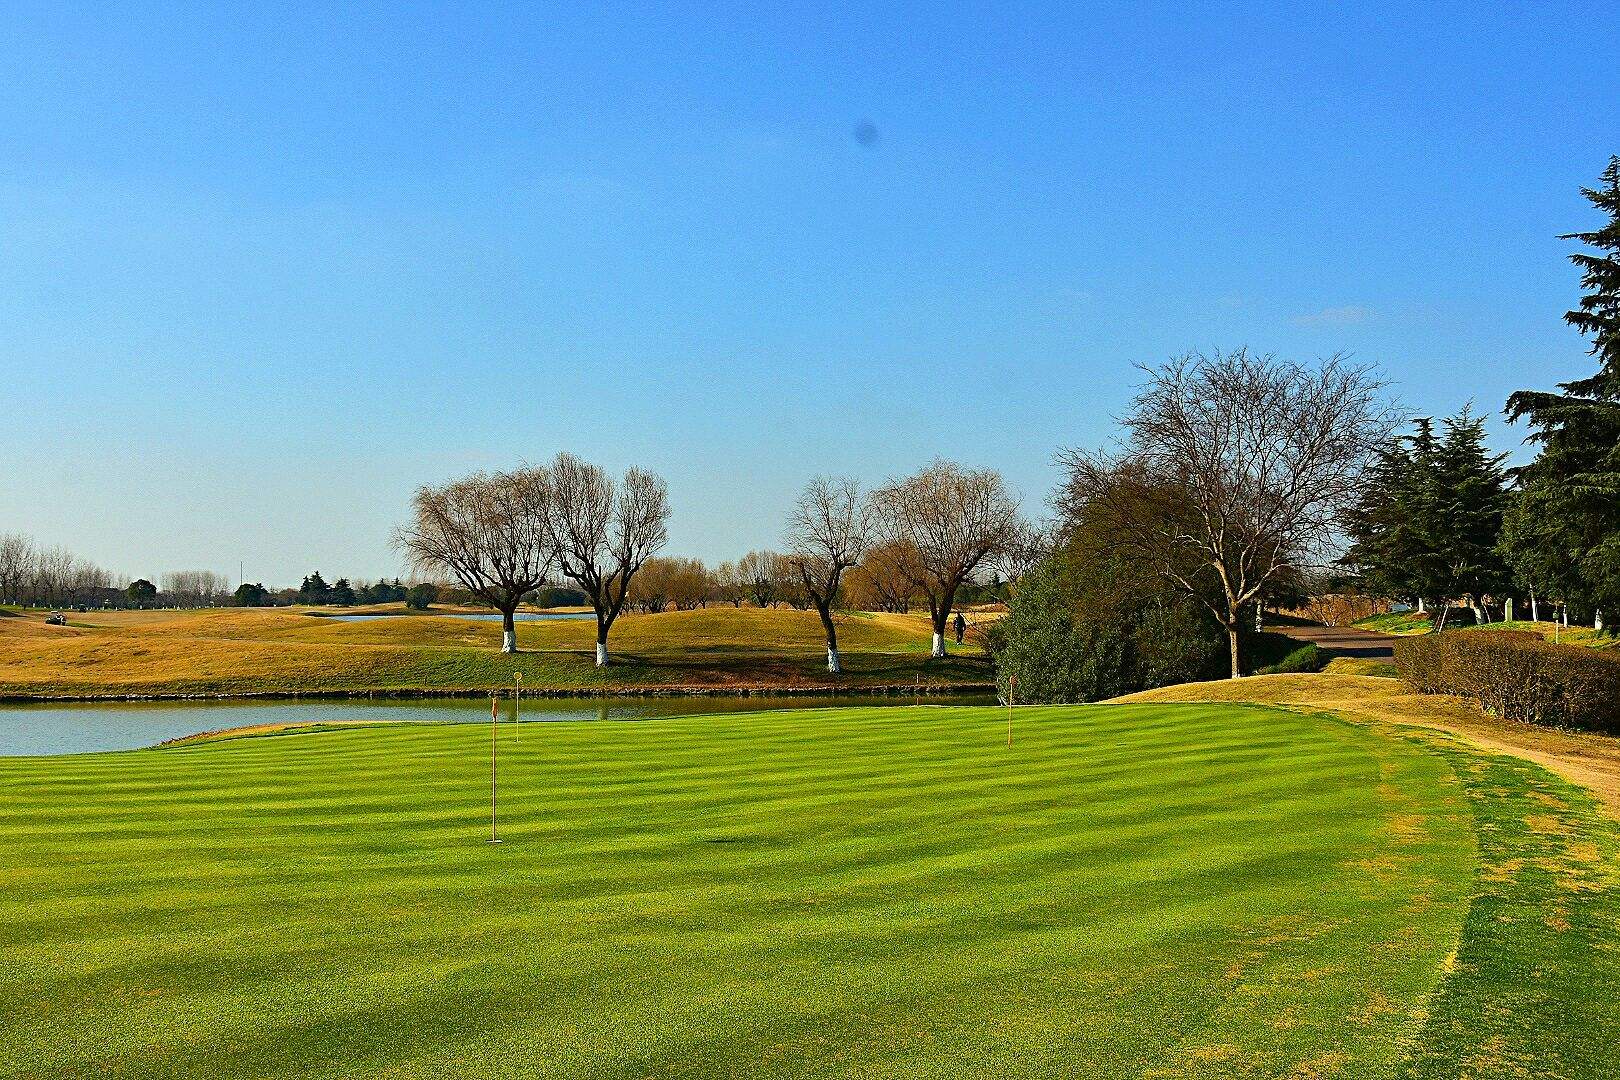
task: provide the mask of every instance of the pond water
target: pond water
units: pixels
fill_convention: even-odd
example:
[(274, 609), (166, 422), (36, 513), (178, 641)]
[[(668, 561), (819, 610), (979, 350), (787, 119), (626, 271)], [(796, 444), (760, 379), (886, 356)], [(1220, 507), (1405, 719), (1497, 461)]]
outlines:
[[(0, 706), (0, 756), (31, 756), (136, 749), (197, 733), (258, 724), (368, 720), (417, 723), (488, 722), (489, 701), (478, 698), (435, 698), (402, 700), (346, 699), (204, 702), (35, 703)], [(798, 695), (794, 696), (732, 696), (524, 698), (520, 718), (524, 722), (643, 720), (669, 716), (836, 706), (908, 705), (914, 701), (910, 695)], [(960, 704), (994, 704), (993, 696), (963, 694), (919, 699), (925, 702)], [(511, 702), (504, 702), (505, 718), (511, 719)]]
[[(334, 614), (314, 614), (310, 617), (342, 622), (358, 622), (378, 620), (424, 617), (452, 618), (476, 621), (501, 622), (500, 613), (433, 612), (432, 610), (411, 615), (387, 613)], [(515, 621), (594, 620), (594, 612), (519, 612), (514, 615)]]

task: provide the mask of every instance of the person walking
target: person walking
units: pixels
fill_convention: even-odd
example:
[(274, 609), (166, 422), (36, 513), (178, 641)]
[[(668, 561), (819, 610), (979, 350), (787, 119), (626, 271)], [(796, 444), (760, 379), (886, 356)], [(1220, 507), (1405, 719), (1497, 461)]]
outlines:
[(956, 644), (961, 645), (964, 641), (966, 626), (966, 622), (962, 613), (958, 611), (955, 616), (954, 624), (955, 638)]

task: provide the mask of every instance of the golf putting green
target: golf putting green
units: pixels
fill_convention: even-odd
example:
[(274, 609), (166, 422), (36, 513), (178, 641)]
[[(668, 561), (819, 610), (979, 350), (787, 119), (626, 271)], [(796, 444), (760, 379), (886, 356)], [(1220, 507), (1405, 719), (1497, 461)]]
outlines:
[[(1011, 749), (1003, 709), (928, 706), (733, 714), (639, 722), (501, 725), (499, 846), (488, 839), (490, 728), (478, 725), (352, 727), (120, 753), (0, 761), (0, 1076), (392, 1076), (1429, 1076), (1604, 1075), (1603, 981), (1615, 973), (1614, 837), (1577, 790), (1524, 763), (1480, 757), (1319, 717), (1223, 703), (1018, 709)], [(1505, 1014), (1488, 1007), (1494, 992), (1525, 994)]]

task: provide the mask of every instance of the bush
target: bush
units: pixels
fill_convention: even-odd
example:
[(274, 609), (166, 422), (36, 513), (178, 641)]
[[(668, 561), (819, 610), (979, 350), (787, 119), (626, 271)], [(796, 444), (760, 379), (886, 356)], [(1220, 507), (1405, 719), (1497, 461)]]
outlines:
[(1255, 674), (1315, 673), (1321, 671), (1329, 656), (1314, 644), (1308, 643), (1289, 652), (1279, 660), (1256, 670)]
[(1221, 669), (1226, 650), (1218, 629), (1190, 598), (1115, 596), (1098, 586), (1105, 578), (1095, 563), (1081, 569), (1061, 558), (1052, 558), (1033, 567), (1019, 582), (1007, 617), (987, 625), (981, 639), (996, 666), (998, 685), (1005, 694), (1010, 679), (1017, 678), (1016, 700), (1028, 703), (1071, 703), (1095, 701), (1158, 686), (1210, 677)]
[(1393, 651), (1400, 678), (1418, 692), (1456, 695), (1471, 699), (1495, 715), (1538, 725), (1575, 728), (1620, 734), (1620, 657), (1584, 648), (1551, 644), (1532, 632), (1498, 630), (1460, 630), (1398, 640)]
[(438, 598), (438, 589), (433, 583), (421, 583), (411, 587), (406, 593), (405, 602), (407, 607), (416, 610), (427, 610)]

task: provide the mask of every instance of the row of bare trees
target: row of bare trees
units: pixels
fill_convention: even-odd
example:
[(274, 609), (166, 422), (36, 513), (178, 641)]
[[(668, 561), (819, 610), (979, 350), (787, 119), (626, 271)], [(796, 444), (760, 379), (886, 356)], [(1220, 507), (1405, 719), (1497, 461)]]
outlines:
[(653, 474), (632, 467), (617, 481), (599, 467), (562, 452), (548, 465), (494, 473), (479, 473), (438, 487), (424, 486), (415, 493), (412, 520), (396, 533), (396, 543), (419, 570), (447, 576), (503, 614), (503, 652), (516, 652), (515, 611), (526, 594), (560, 575), (585, 593), (596, 615), (596, 664), (604, 667), (608, 661), (607, 641), (613, 624), (626, 605), (632, 580), (651, 556), (666, 542), (669, 510), (664, 482)]
[(100, 602), (114, 587), (113, 577), (109, 572), (59, 547), (43, 547), (21, 533), (0, 534), (0, 602), (36, 606), (67, 606)]
[(757, 551), (710, 571), (698, 560), (654, 557), (666, 540), (669, 508), (663, 480), (633, 467), (618, 481), (596, 466), (563, 452), (547, 465), (473, 476), (416, 491), (410, 522), (396, 533), (396, 543), (420, 571), (448, 577), (503, 615), (503, 651), (516, 652), (515, 613), (525, 594), (557, 578), (584, 591), (597, 617), (596, 663), (607, 665), (610, 628), (627, 605), (650, 611), (695, 607), (717, 599), (766, 607), (782, 601), (817, 610), (825, 631), (829, 672), (841, 671), (834, 614), (852, 583), (883, 608), (906, 610), (916, 601), (931, 612), (933, 656), (944, 656), (947, 624), (960, 589), (990, 567), (1013, 578), (1035, 557), (1040, 545), (998, 473), (937, 461), (915, 474), (867, 491), (855, 479), (821, 477), (810, 481), (793, 506), (784, 534), (785, 553)]

